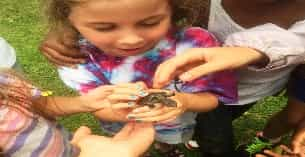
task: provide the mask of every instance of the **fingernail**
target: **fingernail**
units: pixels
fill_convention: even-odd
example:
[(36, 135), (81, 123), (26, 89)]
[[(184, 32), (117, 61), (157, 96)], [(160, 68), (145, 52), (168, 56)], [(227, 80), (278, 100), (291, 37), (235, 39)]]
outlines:
[(127, 119), (131, 119), (129, 120), (135, 119), (135, 117), (131, 115), (127, 115)]
[(138, 113), (140, 111), (138, 109), (134, 109), (133, 111), (132, 109), (132, 113)]
[(182, 76), (181, 74), (179, 78), (183, 81), (191, 79), (192, 75), (188, 72), (183, 73)]
[(142, 97), (144, 97), (148, 95), (149, 93), (142, 90), (142, 91), (139, 92), (139, 95)]
[(136, 100), (138, 97), (134, 95), (131, 95), (130, 98), (132, 100)]
[(133, 102), (128, 102), (128, 106), (134, 106), (136, 104)]
[(141, 119), (137, 119), (136, 118), (135, 122), (139, 123), (143, 121)]
[(175, 80), (175, 83), (178, 84), (184, 84), (186, 82), (182, 81), (184, 80), (179, 79)]
[(141, 85), (137, 84), (136, 87), (137, 90), (143, 90), (143, 87)]

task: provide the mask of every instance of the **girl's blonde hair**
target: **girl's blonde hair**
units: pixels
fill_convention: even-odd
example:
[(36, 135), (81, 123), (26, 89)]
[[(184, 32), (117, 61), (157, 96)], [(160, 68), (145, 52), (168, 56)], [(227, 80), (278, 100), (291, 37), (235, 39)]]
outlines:
[[(50, 32), (55, 33), (59, 36), (61, 36), (65, 39), (68, 39), (70, 43), (78, 40), (78, 32), (70, 23), (68, 18), (72, 8), (77, 5), (84, 3), (90, 0), (43, 0), (42, 5), (44, 9), (50, 29)], [(208, 17), (209, 7), (209, 0), (168, 0), (171, 6), (173, 14), (172, 18), (172, 22), (175, 27), (179, 29), (189, 26), (205, 26)]]

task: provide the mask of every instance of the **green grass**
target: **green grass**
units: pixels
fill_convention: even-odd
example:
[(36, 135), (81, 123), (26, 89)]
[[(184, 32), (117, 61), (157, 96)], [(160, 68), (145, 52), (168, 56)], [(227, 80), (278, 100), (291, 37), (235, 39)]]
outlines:
[[(36, 85), (42, 88), (54, 91), (56, 95), (73, 95), (74, 93), (70, 89), (66, 88), (60, 79), (58, 78), (56, 70), (53, 66), (49, 64), (47, 60), (38, 52), (38, 47), (46, 31), (45, 26), (42, 21), (43, 21), (40, 15), (42, 15), (40, 8), (40, 4), (39, 0), (19, 1), (21, 0), (0, 0), (0, 6), (2, 6), (0, 10), (0, 36), (4, 38), (15, 48), (17, 55), (17, 59), (19, 63), (22, 67), (24, 71), (26, 76)], [(87, 114), (80, 114), (72, 116), (69, 117), (61, 118), (60, 121), (63, 124), (71, 131), (75, 130), (77, 128), (81, 125), (85, 125), (89, 126), (93, 128), (94, 132), (99, 132), (98, 126), (96, 122), (93, 117)]]
[[(44, 89), (52, 90), (58, 95), (73, 95), (72, 91), (65, 87), (58, 77), (55, 68), (50, 65), (42, 55), (38, 52), (38, 46), (46, 30), (41, 21), (41, 14), (39, 0), (28, 0), (24, 1), (16, 0), (1, 0), (0, 3), (1, 8), (0, 11), (0, 36), (4, 37), (16, 50), (18, 61), (23, 68), (27, 77), (34, 82), (34, 84)], [(253, 108), (247, 112), (240, 118), (234, 122), (236, 137), (236, 143), (239, 144), (247, 142), (254, 135), (256, 131), (262, 129), (268, 118), (271, 114), (280, 110), (286, 103), (286, 97), (281, 95), (277, 97), (269, 97), (261, 101)], [(95, 133), (99, 133), (98, 124), (94, 118), (86, 113), (77, 115), (66, 117), (59, 120), (65, 127), (72, 131), (81, 125), (87, 125), (94, 129)], [(187, 156), (192, 157), (197, 156), (194, 153), (186, 152)]]

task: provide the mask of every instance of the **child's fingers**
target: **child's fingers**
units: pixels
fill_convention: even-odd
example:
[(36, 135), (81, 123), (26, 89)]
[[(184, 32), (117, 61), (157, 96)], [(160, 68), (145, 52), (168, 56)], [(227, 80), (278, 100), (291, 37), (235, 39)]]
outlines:
[(132, 111), (133, 115), (134, 114), (140, 113), (149, 112), (153, 109), (159, 109), (163, 106), (161, 105), (163, 104), (158, 103), (154, 104), (154, 108), (150, 108), (149, 106), (145, 106), (139, 107), (133, 110)]
[(174, 91), (159, 89), (147, 89), (149, 90), (145, 90), (149, 93), (153, 93), (160, 92), (164, 92), (169, 95), (173, 95), (176, 93)]
[(128, 88), (115, 88), (113, 92), (115, 94), (121, 94), (132, 95), (136, 95), (142, 97), (147, 96), (149, 93), (144, 90), (132, 90)]
[[(75, 64), (68, 63), (60, 61), (47, 53), (44, 53), (44, 56), (50, 61), (51, 61), (52, 64), (56, 66), (65, 66), (74, 68), (75, 66)], [(55, 51), (51, 49), (48, 51)], [(45, 49), (49, 49), (50, 48), (47, 48)]]
[(93, 90), (97, 90), (101, 92), (112, 92), (115, 88), (115, 86), (113, 85), (101, 85), (103, 86), (99, 86)]
[(167, 113), (163, 114), (159, 116), (153, 117), (142, 118), (136, 119), (134, 120), (141, 122), (156, 122), (165, 121), (177, 116), (181, 114), (182, 113), (178, 110), (175, 110), (171, 111)]
[(268, 157), (266, 155), (260, 154), (256, 154), (255, 157)]
[(282, 156), (278, 154), (273, 152), (274, 151), (268, 150), (264, 150), (263, 152), (267, 155), (274, 157), (282, 157)]
[(166, 113), (174, 109), (172, 109), (165, 107), (163, 107), (159, 109), (151, 109), (151, 111), (142, 113), (134, 113), (128, 114), (128, 117), (132, 117), (136, 119), (141, 118), (152, 117), (159, 116)]
[(107, 97), (111, 102), (126, 101), (134, 101), (139, 99), (140, 97), (136, 95), (122, 94), (112, 94)]
[(294, 154), (292, 150), (285, 145), (280, 145), (280, 148), (284, 150), (286, 152), (290, 154)]
[(85, 126), (82, 126), (76, 130), (71, 141), (69, 142), (72, 144), (77, 146), (79, 145), (79, 141), (84, 137), (91, 134), (91, 132), (90, 128), (89, 128)]
[(137, 82), (135, 83), (123, 83), (116, 85), (117, 87), (122, 88), (128, 88), (134, 90), (143, 90), (147, 89), (147, 87), (144, 82)]
[(156, 124), (163, 124), (171, 122), (177, 119), (177, 116), (175, 116), (171, 118), (166, 120), (157, 122)]
[(136, 105), (136, 103), (132, 101), (128, 102), (116, 103), (110, 106), (114, 109), (121, 109), (135, 107)]
[(132, 132), (134, 128), (134, 123), (130, 123), (132, 122), (128, 123), (113, 137), (113, 140), (124, 140), (129, 137)]

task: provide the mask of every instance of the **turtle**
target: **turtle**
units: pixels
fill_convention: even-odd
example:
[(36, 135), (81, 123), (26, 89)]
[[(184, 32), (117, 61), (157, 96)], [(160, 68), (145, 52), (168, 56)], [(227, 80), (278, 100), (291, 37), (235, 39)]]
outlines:
[(138, 102), (139, 105), (147, 106), (151, 108), (155, 107), (155, 104), (159, 103), (169, 107), (177, 107), (177, 102), (168, 97), (170, 97), (175, 95), (175, 93), (158, 92), (152, 92), (154, 93), (150, 93), (146, 96), (140, 99)]

